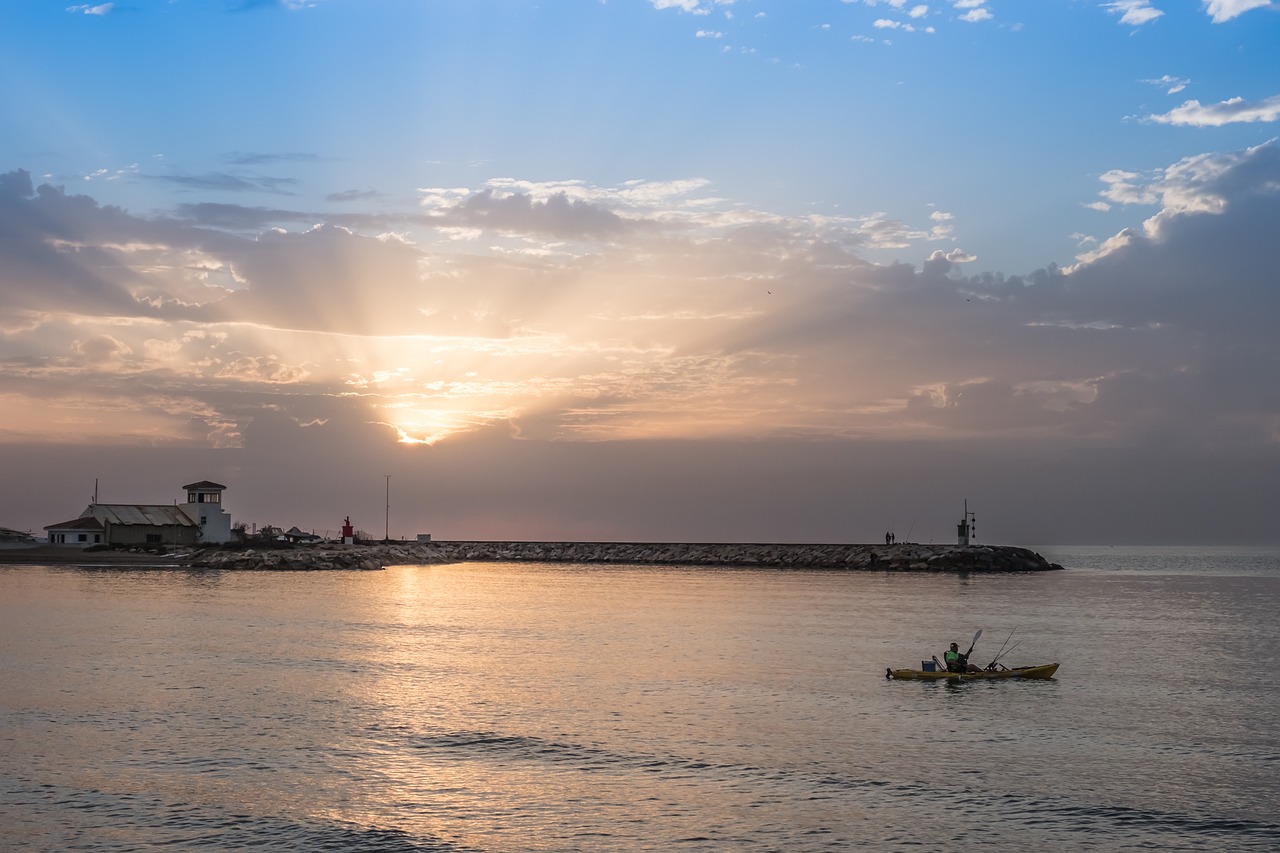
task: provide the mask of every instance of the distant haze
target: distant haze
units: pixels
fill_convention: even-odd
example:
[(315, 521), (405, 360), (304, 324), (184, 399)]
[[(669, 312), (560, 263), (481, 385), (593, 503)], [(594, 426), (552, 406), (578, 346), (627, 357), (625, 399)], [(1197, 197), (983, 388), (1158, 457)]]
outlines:
[(570, 4), (280, 2), (142, 3), (24, 4), (0, 12), (0, 63), (14, 86), (0, 117), (0, 526), (36, 531), (80, 514), (98, 482), (103, 502), (172, 503), (194, 479), (223, 482), (232, 520), (336, 533), (345, 515), (368, 533), (445, 538), (804, 542), (951, 541), (967, 499), (982, 541), (1017, 544), (1280, 543), (1280, 250), (1280, 4), (1258, 0), (1190, 4), (1038, 2), (1034, 4), (665, 0)]

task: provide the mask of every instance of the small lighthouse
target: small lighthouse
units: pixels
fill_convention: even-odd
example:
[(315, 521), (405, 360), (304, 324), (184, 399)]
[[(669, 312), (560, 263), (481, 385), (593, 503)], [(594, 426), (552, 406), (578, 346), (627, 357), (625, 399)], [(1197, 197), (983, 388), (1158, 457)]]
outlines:
[(344, 518), (344, 522), (341, 531), (341, 536), (343, 544), (354, 544), (354, 530), (349, 516)]
[(957, 526), (958, 540), (958, 544), (964, 546), (971, 545), (976, 535), (976, 521), (973, 513), (968, 510), (967, 498), (964, 505), (964, 513), (961, 521)]

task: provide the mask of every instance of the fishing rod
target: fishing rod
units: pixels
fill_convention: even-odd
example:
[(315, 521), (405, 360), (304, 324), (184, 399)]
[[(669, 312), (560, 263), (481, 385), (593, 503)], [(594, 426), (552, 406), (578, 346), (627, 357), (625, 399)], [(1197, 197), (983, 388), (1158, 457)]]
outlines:
[(1013, 633), (1017, 631), (1017, 626), (1015, 626), (1001, 646), (992, 662), (987, 667), (989, 670), (998, 660), (1012, 636)]
[(996, 658), (988, 667), (988, 669), (993, 668), (1000, 658), (1012, 651), (1021, 644), (1022, 640), (1020, 640), (1009, 647), (1010, 648), (999, 655)]

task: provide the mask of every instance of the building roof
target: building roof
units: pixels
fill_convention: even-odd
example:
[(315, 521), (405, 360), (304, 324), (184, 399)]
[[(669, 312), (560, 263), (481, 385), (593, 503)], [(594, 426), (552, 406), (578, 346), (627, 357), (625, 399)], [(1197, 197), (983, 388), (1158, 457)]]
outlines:
[(183, 490), (211, 490), (211, 489), (226, 490), (227, 486), (206, 480), (182, 486)]
[(29, 533), (4, 527), (0, 527), (0, 542), (6, 543), (35, 541), (35, 537)]
[(43, 527), (46, 531), (53, 530), (89, 530), (100, 531), (104, 530), (103, 524), (96, 517), (82, 517), (70, 520)]
[(158, 505), (93, 504), (84, 513), (113, 525), (135, 525), (197, 527), (197, 523), (177, 506)]

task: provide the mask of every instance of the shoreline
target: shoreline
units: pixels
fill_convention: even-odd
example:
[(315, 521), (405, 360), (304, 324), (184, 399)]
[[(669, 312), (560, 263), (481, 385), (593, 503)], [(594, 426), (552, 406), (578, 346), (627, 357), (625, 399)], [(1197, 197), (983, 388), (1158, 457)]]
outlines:
[(0, 549), (0, 565), (14, 565), (87, 566), (110, 565), (149, 567), (179, 567), (181, 562), (176, 554), (156, 554), (106, 550), (87, 553), (81, 549), (41, 544), (32, 547), (18, 548), (8, 547)]
[(523, 562), (838, 570), (987, 573), (1048, 571), (1063, 569), (1030, 549), (1002, 545), (836, 544), (662, 543), (502, 541), (441, 541), (422, 543), (400, 542), (345, 545), (332, 543), (283, 547), (207, 548), (163, 554), (110, 551), (85, 552), (69, 548), (45, 545), (20, 549), (0, 549), (0, 564), (146, 567), (221, 570), (378, 570), (395, 565), (483, 562)]

